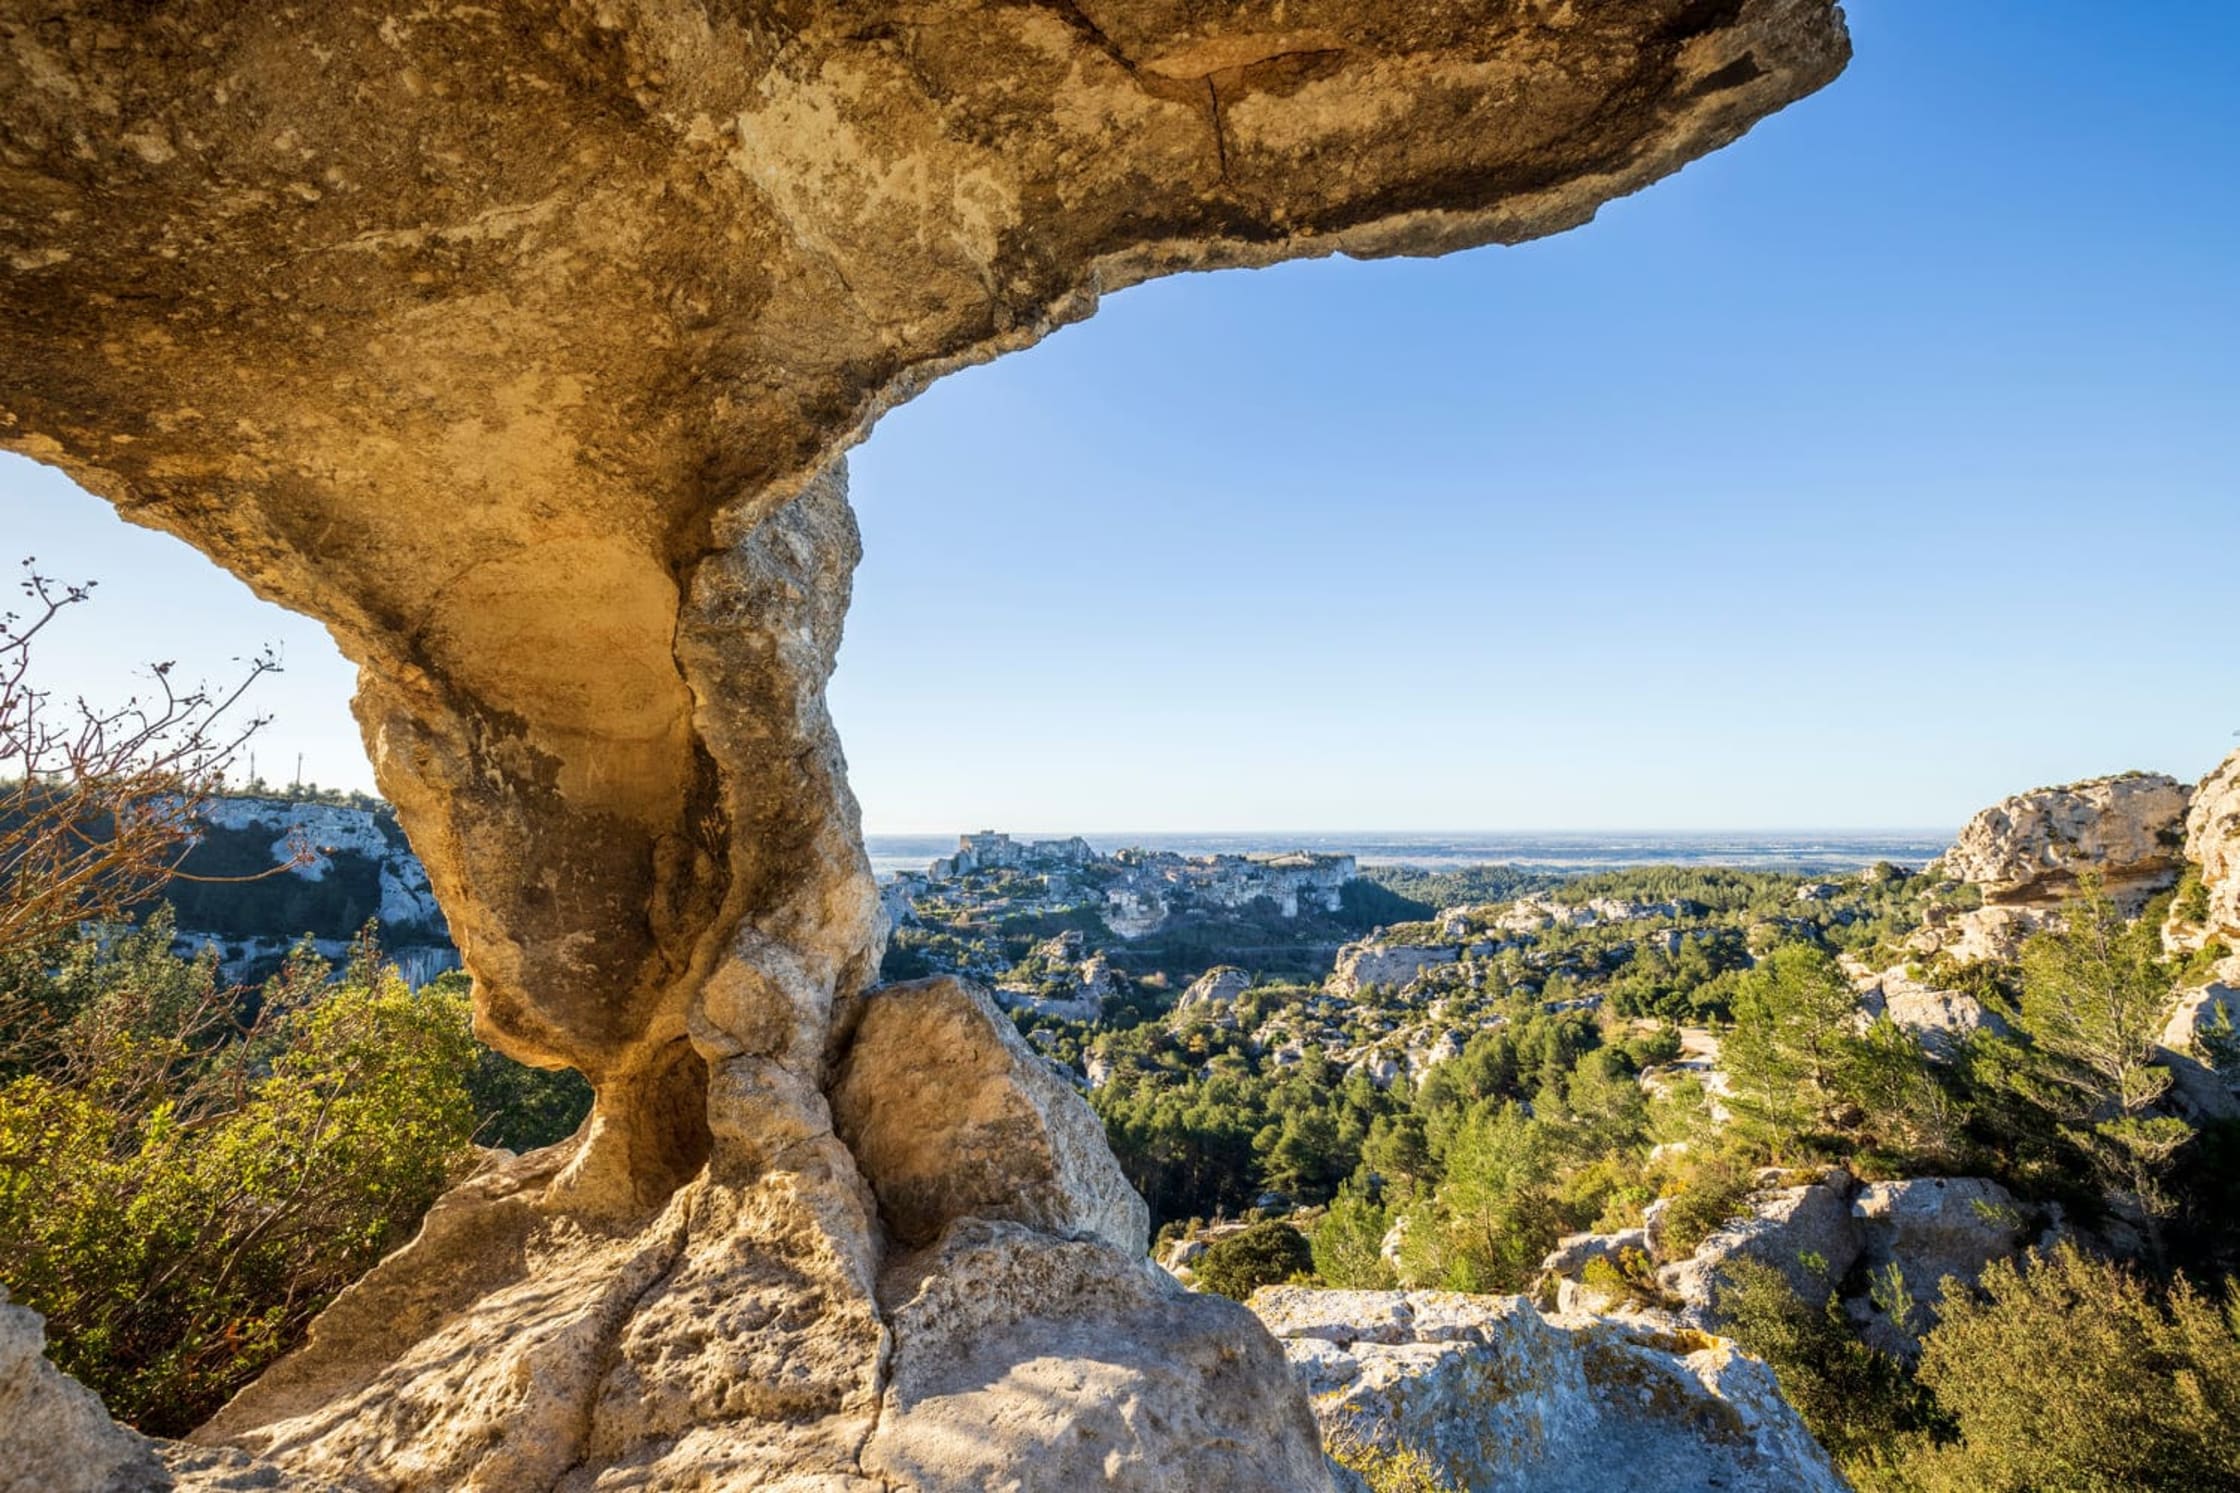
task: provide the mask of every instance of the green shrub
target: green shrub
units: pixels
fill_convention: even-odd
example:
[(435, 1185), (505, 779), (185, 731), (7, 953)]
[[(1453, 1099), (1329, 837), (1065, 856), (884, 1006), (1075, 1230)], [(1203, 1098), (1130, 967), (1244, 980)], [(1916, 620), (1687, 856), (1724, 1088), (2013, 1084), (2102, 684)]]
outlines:
[(1668, 1258), (1688, 1256), (1707, 1238), (1729, 1222), (1748, 1213), (1747, 1201), (1753, 1189), (1753, 1171), (1735, 1157), (1715, 1154), (1697, 1165), (1686, 1186), (1669, 1200), (1661, 1227), (1662, 1247)]
[(1962, 1293), (1945, 1301), (1940, 1324), (1926, 1337), (1918, 1375), (1957, 1424), (1958, 1438), (1943, 1447), (1918, 1446), (1902, 1468), (1910, 1484), (1926, 1493), (2095, 1493), (2134, 1489), (2240, 1489), (2240, 1316), (2180, 1281), (2165, 1293), (2127, 1269), (2062, 1245), (2047, 1257), (1993, 1264), (1982, 1276), (1980, 1296)]
[(1382, 1256), (1382, 1243), (1390, 1223), (1386, 1209), (1347, 1189), (1337, 1195), (1311, 1233), (1311, 1252), (1315, 1272), (1324, 1284), (1343, 1289), (1389, 1289), (1397, 1283), (1394, 1272)]
[(1853, 1333), (1832, 1290), (1817, 1305), (1800, 1297), (1782, 1271), (1747, 1258), (1734, 1260), (1722, 1271), (1719, 1304), (1725, 1333), (1772, 1369), (1782, 1394), (1816, 1438), (1858, 1483), (1870, 1482), (1878, 1460), (1886, 1458), (1900, 1437), (1922, 1435), (1937, 1425), (1934, 1404), (1896, 1360), (1861, 1343)]
[(1200, 1283), (1208, 1290), (1242, 1301), (1260, 1286), (1280, 1284), (1311, 1273), (1315, 1265), (1308, 1240), (1289, 1224), (1265, 1219), (1210, 1245), (1192, 1267)]
[(0, 1089), (0, 1275), (18, 1301), (46, 1315), (54, 1360), (101, 1394), (114, 1414), (155, 1434), (182, 1434), (298, 1339), (312, 1316), (382, 1255), (407, 1240), (430, 1202), (468, 1163), (475, 1116), (464, 1079), (476, 1056), (464, 997), (440, 991), (416, 994), (367, 950), (336, 985), (318, 959), (300, 951), (261, 993), (262, 1016), (243, 1026), (237, 993), (216, 988), (212, 962), (171, 959), (166, 921), (71, 954), (45, 1031), (13, 1034), (18, 1070)]
[(1654, 1265), (1642, 1251), (1628, 1248), (1619, 1250), (1615, 1257), (1598, 1256), (1587, 1261), (1581, 1270), (1581, 1283), (1612, 1304), (1630, 1301), (1653, 1309), (1669, 1309), (1674, 1302), (1656, 1279)]

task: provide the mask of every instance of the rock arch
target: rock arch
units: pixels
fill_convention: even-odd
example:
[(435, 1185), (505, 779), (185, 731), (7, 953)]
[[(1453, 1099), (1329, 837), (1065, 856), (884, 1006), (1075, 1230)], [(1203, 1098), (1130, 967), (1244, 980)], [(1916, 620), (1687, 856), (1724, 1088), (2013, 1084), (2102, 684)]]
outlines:
[[(382, 1487), (975, 1485), (1005, 1469), (1039, 1487), (1110, 1475), (1132, 1486), (1312, 1486), (1311, 1428), (1263, 1333), (1213, 1302), (1170, 1300), (1108, 1246), (984, 1200), (919, 1251), (894, 1251), (827, 1097), (840, 1062), (875, 1096), (852, 1042), (883, 935), (824, 693), (857, 549), (840, 456), (881, 411), (947, 369), (1026, 345), (1116, 288), (1157, 274), (1322, 254), (1426, 254), (1566, 230), (1833, 78), (1848, 48), (1833, 0), (1473, 0), (1430, 8), (1334, 0), (1032, 0), (841, 5), (805, 0), (521, 0), (484, 6), (0, 0), (0, 445), (61, 467), (132, 520), (178, 533), (271, 599), (322, 619), (360, 669), (357, 718), (476, 977), (478, 1025), (509, 1053), (583, 1068), (600, 1096), (585, 1136), (455, 1192), (416, 1243), (334, 1307), (313, 1338), (202, 1433)], [(1160, 1436), (1096, 1419), (1168, 1374), (1228, 1379), (1235, 1413)], [(1072, 1320), (1149, 1346), (1060, 1392), (1024, 1347)], [(1061, 1096), (1003, 1111), (1055, 1156), (1048, 1185), (1099, 1194)], [(1042, 1415), (991, 1438), (962, 1410), (1002, 1382)], [(1060, 1425), (1117, 1437), (1117, 1475), (1058, 1447)]]

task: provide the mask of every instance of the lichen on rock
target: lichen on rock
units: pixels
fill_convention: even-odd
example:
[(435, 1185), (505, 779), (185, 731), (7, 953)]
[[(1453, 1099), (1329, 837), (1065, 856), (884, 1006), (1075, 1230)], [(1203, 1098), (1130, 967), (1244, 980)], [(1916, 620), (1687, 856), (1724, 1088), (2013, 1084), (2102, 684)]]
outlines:
[(1278, 1338), (1312, 1397), (1317, 1418), (1336, 1440), (1415, 1451), (1462, 1493), (1586, 1493), (1615, 1485), (1735, 1493), (1838, 1493), (1846, 1485), (1777, 1390), (1771, 1370), (1714, 1335), (1639, 1321), (1589, 1316), (1546, 1317), (1526, 1299), (1418, 1291), (1332, 1291), (1270, 1286), (1255, 1293), (1250, 1305)]

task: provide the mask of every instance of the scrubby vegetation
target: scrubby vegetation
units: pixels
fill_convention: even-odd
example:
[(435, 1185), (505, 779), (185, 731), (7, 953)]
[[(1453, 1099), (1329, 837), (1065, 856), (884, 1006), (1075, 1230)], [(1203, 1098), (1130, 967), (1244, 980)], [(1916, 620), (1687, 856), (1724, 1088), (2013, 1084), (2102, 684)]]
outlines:
[(157, 1434), (182, 1434), (297, 1339), (314, 1314), (381, 1256), (409, 1239), (435, 1195), (475, 1166), (477, 1138), (532, 1146), (564, 1137), (582, 1117), (581, 1078), (540, 1075), (476, 1046), (462, 980), (409, 990), (368, 936), (346, 968), (334, 971), (306, 947), (255, 992), (223, 988), (212, 959), (175, 957), (167, 908), (139, 928), (77, 938), (52, 958), (0, 958), (0, 986), (17, 1018), (0, 1030), (0, 1272), (15, 1299), (47, 1316), (55, 1361), (102, 1394), (114, 1414)]
[[(1164, 1244), (1218, 1221), (1189, 1265), (1201, 1287), (1241, 1299), (1270, 1283), (1528, 1292), (1562, 1236), (1656, 1224), (1663, 1257), (1684, 1256), (1748, 1211), (1767, 1174), (1990, 1178), (2017, 1199), (2016, 1233), (2047, 1242), (1970, 1283), (1830, 1276), (1825, 1261), (1729, 1262), (1717, 1302), (1727, 1331), (1772, 1366), (1783, 1392), (1855, 1485), (1871, 1493), (2059, 1493), (2240, 1488), (2239, 1126), (2176, 1108), (2161, 1043), (2174, 989), (2225, 951), (2166, 959), (2159, 930), (2203, 916), (2197, 875), (2129, 918), (2093, 882), (2009, 964), (1909, 955), (1918, 928), (1971, 906), (1970, 888), (1885, 867), (1834, 884), (1762, 872), (1653, 867), (1558, 882), (1508, 871), (1380, 875), (1319, 921), (1243, 913), (1183, 920), (1080, 1021), (1021, 1008), (1019, 1030), (1085, 1081), (1121, 1166), (1149, 1202)], [(413, 1231), (434, 1197), (482, 1162), (477, 1144), (527, 1150), (570, 1134), (591, 1102), (580, 1077), (525, 1069), (475, 1045), (461, 977), (410, 990), (367, 932), (339, 971), (305, 945), (257, 989), (226, 987), (213, 956), (179, 957), (164, 891), (187, 846), (179, 815), (240, 737), (211, 744), (212, 699), (124, 718), (140, 760), (66, 756), (53, 782), (21, 688), (25, 633), (0, 630), (0, 743), (27, 765), (0, 816), (0, 1282), (47, 1318), (55, 1357), (123, 1417), (157, 1433), (187, 1430), (291, 1345), (326, 1302)], [(1081, 909), (922, 925), (897, 959), (998, 960), (1023, 990), (1072, 991), (1080, 961), (1046, 942), (1094, 920)], [(1986, 1019), (1935, 1044), (1862, 1006), (1845, 954), (1979, 1003)], [(1376, 914), (1408, 957), (1402, 984), (1320, 982), (1312, 941)], [(1609, 1301), (1670, 1305), (1647, 1256), (1628, 1247), (1588, 1261), (1582, 1280)], [(1332, 1450), (1375, 1490), (1438, 1487), (1438, 1472), (1414, 1452), (1362, 1442)], [(1286, 937), (1273, 960), (1176, 1010), (1177, 976), (1239, 955), (1236, 938)], [(2240, 1034), (2211, 1022), (2192, 1057), (2228, 1072), (2240, 1063)], [(1863, 1334), (1849, 1305), (1863, 1298), (1915, 1340)], [(71, 773), (118, 773), (131, 793)]]
[[(1103, 1079), (1092, 1095), (1121, 1161), (1163, 1220), (1287, 1213), (1306, 1231), (1313, 1277), (1332, 1286), (1531, 1291), (1541, 1260), (1563, 1234), (1634, 1227), (1658, 1198), (1664, 1250), (1683, 1255), (1745, 1211), (1763, 1169), (1843, 1165), (1860, 1177), (1987, 1176), (2015, 1195), (2026, 1237), (2054, 1221), (2124, 1258), (2092, 1258), (2067, 1245), (1953, 1290), (1940, 1321), (1914, 1314), (1938, 1282), (1831, 1280), (1800, 1297), (1781, 1271), (1739, 1263), (1723, 1283), (1729, 1330), (1776, 1367), (1783, 1389), (1858, 1486), (1879, 1490), (2240, 1488), (2233, 1427), (2234, 1322), (2222, 1285), (2240, 1260), (2240, 1127), (2174, 1111), (2156, 1046), (2181, 969), (2163, 958), (2158, 934), (2169, 898), (2128, 919), (2088, 880), (2060, 929), (2029, 940), (2013, 965), (1914, 964), (1916, 974), (1980, 1000), (1992, 1020), (1932, 1047), (1885, 1016), (1867, 1021), (1838, 955), (1856, 949), (1877, 969), (1907, 962), (1905, 939), (1933, 909), (1965, 909), (1964, 888), (1881, 873), (1801, 894), (1799, 878), (1690, 869), (1617, 873), (1559, 889), (1564, 904), (1598, 896), (1674, 905), (1679, 915), (1540, 929), (1395, 989), (1366, 988), (1341, 1001), (1312, 985), (1258, 984), (1224, 1007), (1073, 1036)], [(1917, 1362), (1864, 1339), (1841, 1301), (1871, 1292), (1890, 1317), (1927, 1329)], [(1589, 1266), (1588, 1281), (1610, 1299), (1663, 1305), (1649, 1262), (1637, 1253)], [(1304, 1033), (1364, 1054), (1453, 1033), (1451, 1056), (1379, 1075), (1370, 1061), (1340, 1062)], [(1719, 1083), (1684, 1059), (1715, 1046)], [(2211, 1029), (2202, 1057), (2228, 1062)], [(1669, 957), (1664, 927), (1687, 935)]]
[(1938, 1325), (1925, 1336), (1917, 1369), (1864, 1346), (1848, 1329), (1832, 1295), (1823, 1309), (1801, 1301), (1779, 1273), (1759, 1264), (1740, 1265), (1724, 1302), (1732, 1335), (1773, 1367), (1783, 1392), (1863, 1493), (2099, 1493), (2103, 1490), (2208, 1490), (2240, 1488), (2240, 1450), (2231, 1433), (2240, 1420), (2240, 1316), (2230, 1299), (2205, 1295), (2182, 1275), (2164, 1284), (2123, 1263), (2092, 1257), (2066, 1243), (2018, 1262), (1994, 1261), (1975, 1288), (1947, 1296)]
[[(299, 1338), (310, 1319), (377, 1259), (409, 1238), (437, 1193), (478, 1164), (476, 1141), (524, 1148), (561, 1139), (581, 1121), (590, 1096), (577, 1075), (535, 1073), (476, 1045), (464, 979), (454, 975), (415, 992), (384, 960), (370, 925), (343, 969), (330, 968), (305, 942), (272, 978), (250, 990), (222, 982), (215, 953), (174, 954), (173, 876), (196, 846), (193, 812), (257, 722), (232, 726), (241, 692), (178, 691), (159, 669), (156, 701), (62, 711), (30, 683), (30, 644), (43, 628), (89, 593), (31, 579), (32, 620), (0, 619), (0, 773), (0, 883), (0, 1285), (46, 1318), (51, 1354), (123, 1419), (160, 1435), (186, 1432)], [(261, 847), (253, 871), (270, 872), (270, 850)]]
[(1260, 1287), (1313, 1277), (1314, 1262), (1307, 1239), (1287, 1223), (1263, 1219), (1209, 1245), (1195, 1264), (1196, 1275), (1204, 1288), (1242, 1301)]

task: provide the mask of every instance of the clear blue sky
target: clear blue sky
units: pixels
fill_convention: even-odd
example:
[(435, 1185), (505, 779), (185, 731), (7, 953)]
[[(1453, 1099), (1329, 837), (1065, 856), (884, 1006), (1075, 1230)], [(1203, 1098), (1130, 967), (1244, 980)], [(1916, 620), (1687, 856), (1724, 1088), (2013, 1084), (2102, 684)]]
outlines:
[[(2137, 766), (2196, 776), (2240, 742), (2240, 88), (2240, 6), (1890, 0), (1850, 6), (1858, 58), (1834, 86), (1570, 236), (1432, 261), (1324, 262), (1153, 282), (1023, 354), (951, 377), (886, 419), (853, 461), (867, 553), (833, 698), (871, 830), (1949, 826), (2009, 790)], [(241, 588), (19, 461), (0, 465), (8, 548), (113, 585), (63, 663), (97, 685), (155, 636), (197, 668), (277, 639), (289, 657), (262, 766), (363, 785), (343, 669), (316, 628), (251, 604)]]

